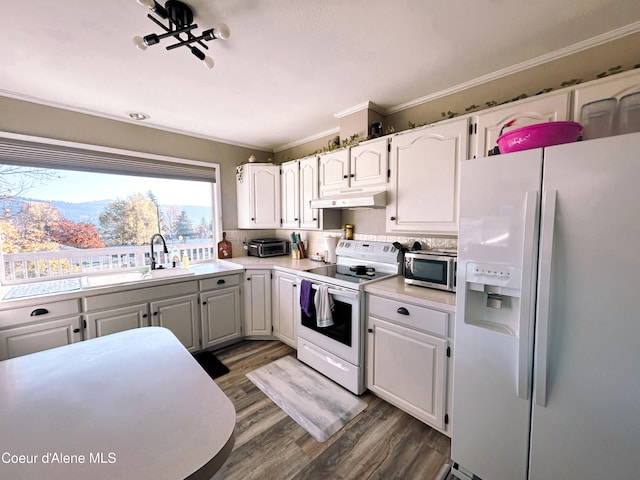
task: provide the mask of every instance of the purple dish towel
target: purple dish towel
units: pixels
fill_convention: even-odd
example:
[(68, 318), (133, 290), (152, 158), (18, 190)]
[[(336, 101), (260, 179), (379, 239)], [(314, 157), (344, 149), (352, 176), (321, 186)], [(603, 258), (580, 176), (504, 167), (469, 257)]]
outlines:
[(314, 310), (314, 293), (311, 282), (307, 280), (302, 280), (300, 287), (300, 306), (303, 312), (309, 317), (313, 318)]

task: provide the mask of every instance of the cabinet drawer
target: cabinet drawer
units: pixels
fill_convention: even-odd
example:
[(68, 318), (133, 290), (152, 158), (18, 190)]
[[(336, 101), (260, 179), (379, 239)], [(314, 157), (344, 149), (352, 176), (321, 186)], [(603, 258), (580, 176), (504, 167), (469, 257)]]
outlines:
[(233, 274), (231, 275), (227, 275), (214, 277), (200, 280), (200, 291), (211, 290), (221, 288), (226, 288), (231, 286), (240, 285), (240, 274)]
[(71, 316), (80, 313), (80, 303), (78, 299), (72, 299), (59, 302), (51, 302), (53, 303), (42, 302), (41, 304), (35, 303), (31, 306), (0, 311), (0, 328), (11, 325), (29, 322), (42, 321), (65, 316)]
[(448, 331), (448, 324), (449, 314), (447, 313), (410, 303), (393, 300), (373, 295), (369, 295), (369, 314), (378, 317), (387, 319), (399, 324), (414, 328), (441, 336), (446, 338)]
[(133, 288), (129, 290), (121, 292), (86, 297), (84, 300), (85, 304), (85, 311), (92, 311), (112, 308), (115, 306), (123, 306), (153, 301), (158, 299), (171, 298), (179, 296), (197, 293), (198, 281), (191, 281), (146, 288)]

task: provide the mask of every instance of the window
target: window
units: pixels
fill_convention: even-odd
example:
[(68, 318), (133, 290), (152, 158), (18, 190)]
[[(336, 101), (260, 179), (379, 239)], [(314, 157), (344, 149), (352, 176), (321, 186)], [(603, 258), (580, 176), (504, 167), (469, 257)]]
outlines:
[(138, 153), (0, 133), (0, 241), (2, 260), (2, 284), (11, 284), (78, 276), (93, 272), (120, 269), (144, 269), (150, 265), (150, 238), (155, 233), (161, 233), (166, 240), (169, 253), (164, 253), (161, 245), (155, 248), (156, 261), (161, 264), (179, 263), (185, 253), (191, 262), (215, 258), (215, 245), (220, 236), (219, 203), (220, 196), (216, 181), (219, 171), (219, 165)]

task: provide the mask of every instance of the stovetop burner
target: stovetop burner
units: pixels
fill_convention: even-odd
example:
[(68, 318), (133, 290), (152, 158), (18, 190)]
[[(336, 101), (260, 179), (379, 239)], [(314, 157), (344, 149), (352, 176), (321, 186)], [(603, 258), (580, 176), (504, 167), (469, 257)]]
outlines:
[(352, 270), (352, 267), (344, 265), (325, 265), (327, 266), (318, 267), (306, 271), (310, 273), (327, 277), (339, 279), (355, 283), (361, 283), (375, 279), (379, 279), (390, 275), (390, 273), (378, 272), (370, 268), (363, 272)]

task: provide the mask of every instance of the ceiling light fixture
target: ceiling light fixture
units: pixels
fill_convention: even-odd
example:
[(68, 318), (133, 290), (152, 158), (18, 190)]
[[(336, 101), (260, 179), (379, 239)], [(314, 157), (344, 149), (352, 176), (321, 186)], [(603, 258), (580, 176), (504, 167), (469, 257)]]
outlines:
[(192, 44), (197, 43), (201, 48), (208, 49), (207, 45), (202, 42), (216, 39), (227, 40), (230, 35), (229, 27), (223, 23), (204, 31), (197, 37), (191, 32), (199, 26), (193, 23), (193, 12), (189, 6), (179, 0), (168, 0), (163, 7), (154, 0), (137, 0), (138, 3), (149, 8), (153, 13), (162, 19), (168, 21), (168, 27), (150, 13), (146, 16), (164, 30), (162, 34), (151, 34), (144, 36), (135, 36), (133, 40), (135, 46), (141, 50), (146, 50), (149, 46), (157, 44), (164, 38), (173, 37), (179, 41), (166, 47), (168, 51), (183, 46), (188, 47), (193, 55), (203, 62), (206, 67), (210, 69), (214, 67), (214, 61), (201, 50)]
[(150, 118), (151, 117), (147, 114), (140, 112), (126, 112), (129, 117), (134, 120), (141, 121), (145, 120)]

